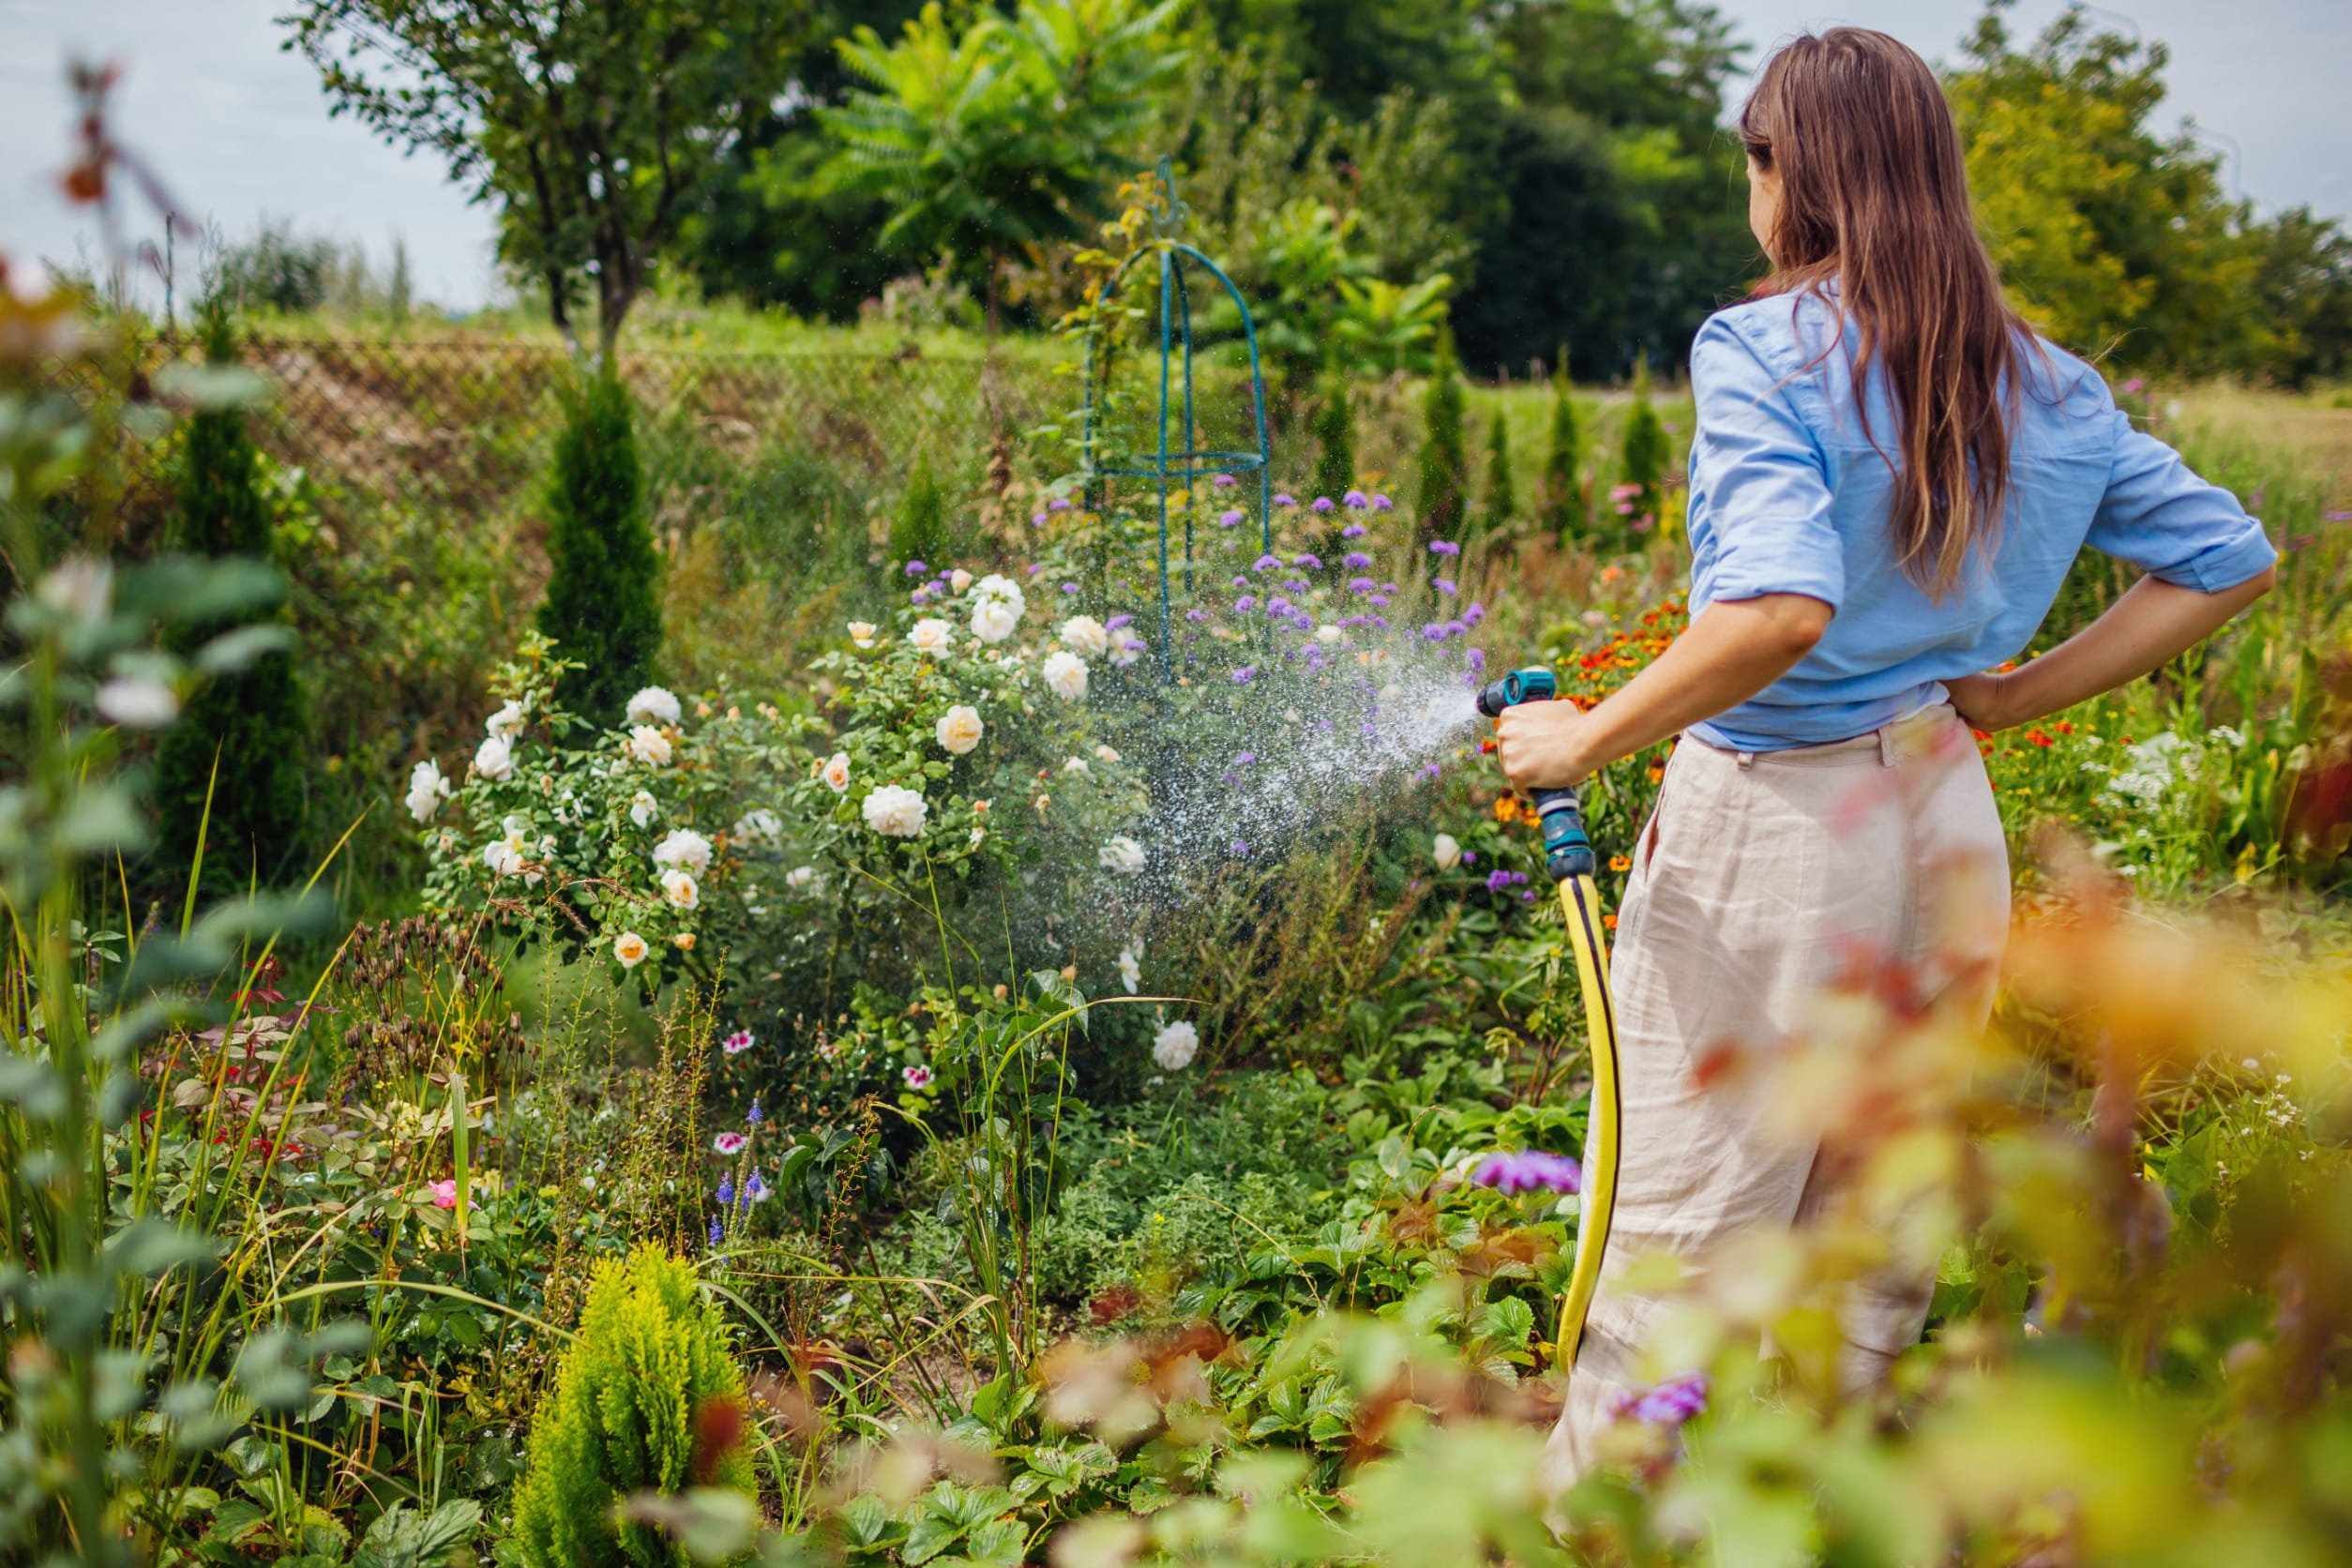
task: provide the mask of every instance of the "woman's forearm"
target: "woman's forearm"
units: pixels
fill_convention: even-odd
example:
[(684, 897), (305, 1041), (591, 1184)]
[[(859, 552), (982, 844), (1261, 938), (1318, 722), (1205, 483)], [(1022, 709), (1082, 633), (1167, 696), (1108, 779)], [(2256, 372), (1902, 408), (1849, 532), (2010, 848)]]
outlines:
[(2275, 572), (2267, 568), (2261, 575), (2233, 588), (2208, 593), (2144, 577), (2089, 626), (2049, 653), (2006, 673), (1973, 677), (1952, 685), (1955, 705), (1978, 729), (1996, 730), (2031, 722), (2142, 677), (2214, 633), (2271, 587)]
[(1578, 783), (1591, 773), (1752, 698), (1787, 673), (1818, 641), (1832, 617), (1831, 606), (1805, 595), (1777, 594), (1708, 606), (1655, 662), (1585, 715), (1577, 715), (1563, 704), (1529, 704), (1508, 710), (1499, 723), (1500, 759), (1507, 777), (1523, 790)]

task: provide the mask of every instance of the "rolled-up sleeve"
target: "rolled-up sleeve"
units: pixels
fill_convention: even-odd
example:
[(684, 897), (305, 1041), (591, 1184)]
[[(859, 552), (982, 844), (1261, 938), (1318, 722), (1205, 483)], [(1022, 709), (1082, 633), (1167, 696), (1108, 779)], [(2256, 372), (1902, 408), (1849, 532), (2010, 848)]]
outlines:
[(1804, 595), (1838, 607), (1846, 589), (1844, 553), (1832, 516), (1832, 498), (1824, 455), (1784, 383), (1720, 316), (1704, 325), (1693, 345), (1690, 367), (1697, 417), (1691, 460), (1690, 505), (1695, 517), (1703, 507), (1714, 545), (1706, 593), (1710, 603), (1783, 593)]
[(2276, 561), (2276, 552), (2261, 528), (2230, 492), (2197, 476), (2167, 444), (2131, 427), (2119, 411), (2113, 415), (2120, 427), (2105, 491), (2087, 537), (2090, 547), (2136, 566), (2161, 580), (2210, 594), (2248, 581)]

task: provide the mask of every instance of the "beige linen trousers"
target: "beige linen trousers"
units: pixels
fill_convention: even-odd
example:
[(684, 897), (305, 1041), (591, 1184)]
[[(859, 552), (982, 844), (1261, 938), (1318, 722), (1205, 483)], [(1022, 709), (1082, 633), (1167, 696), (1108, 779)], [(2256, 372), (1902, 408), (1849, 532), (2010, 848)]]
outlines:
[[(1735, 1042), (1768, 1062), (1772, 1048), (1802, 1028), (1807, 1002), (1862, 955), (1909, 965), (1918, 1000), (1986, 1018), (2009, 912), (2006, 842), (1974, 738), (1949, 705), (1937, 705), (1851, 741), (1764, 754), (1724, 751), (1686, 736), (1669, 760), (1656, 808), (1636, 846), (1611, 962), (1622, 1101), (1622, 1147), (1614, 1220), (1602, 1275), (1548, 1455), (1555, 1481), (1564, 1485), (1593, 1462), (1592, 1440), (1637, 1381), (1636, 1354), (1664, 1304), (1613, 1287), (1631, 1259), (1659, 1250), (1693, 1257), (1748, 1227), (1787, 1228), (1825, 1198), (1813, 1145), (1767, 1127), (1760, 1094), (1698, 1086), (1693, 1066), (1711, 1048)], [(1932, 1290), (1932, 1274), (1884, 1279), (1853, 1293), (1845, 1309), (1841, 1380), (1856, 1388), (1877, 1380), (1921, 1334)]]

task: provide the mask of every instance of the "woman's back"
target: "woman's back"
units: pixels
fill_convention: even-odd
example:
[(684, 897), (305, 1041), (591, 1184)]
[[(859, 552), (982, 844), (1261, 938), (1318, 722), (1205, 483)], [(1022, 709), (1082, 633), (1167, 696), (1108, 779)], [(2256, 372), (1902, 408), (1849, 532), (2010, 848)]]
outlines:
[(1717, 313), (1697, 335), (1690, 364), (1698, 414), (1690, 466), (1691, 609), (1772, 593), (1810, 595), (1835, 609), (1826, 635), (1786, 676), (1693, 731), (1726, 748), (1765, 751), (1847, 739), (1943, 700), (1941, 683), (2005, 663), (2025, 650), (2086, 543), (2169, 582), (2207, 591), (2247, 580), (2275, 558), (2260, 528), (2226, 491), (2198, 479), (2165, 445), (2130, 427), (2096, 369), (2042, 340), (2021, 354), (2027, 384), (2013, 402), (2009, 484), (1998, 537), (1970, 554), (1954, 590), (1935, 597), (1905, 571), (1889, 520), (1897, 487), (1900, 418), (1878, 368), (1857, 392), (1853, 378), (1859, 326), (1848, 317), (1841, 345), (1834, 281), (1825, 288), (1750, 301)]

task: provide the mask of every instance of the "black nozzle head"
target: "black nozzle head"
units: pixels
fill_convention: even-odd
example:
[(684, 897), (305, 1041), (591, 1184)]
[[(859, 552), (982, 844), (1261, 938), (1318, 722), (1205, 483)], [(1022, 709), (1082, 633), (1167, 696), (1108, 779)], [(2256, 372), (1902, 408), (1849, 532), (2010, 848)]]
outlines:
[(1552, 671), (1535, 668), (1514, 671), (1485, 686), (1478, 695), (1477, 705), (1481, 714), (1489, 718), (1498, 718), (1505, 709), (1525, 701), (1551, 700), (1557, 696), (1557, 681)]

